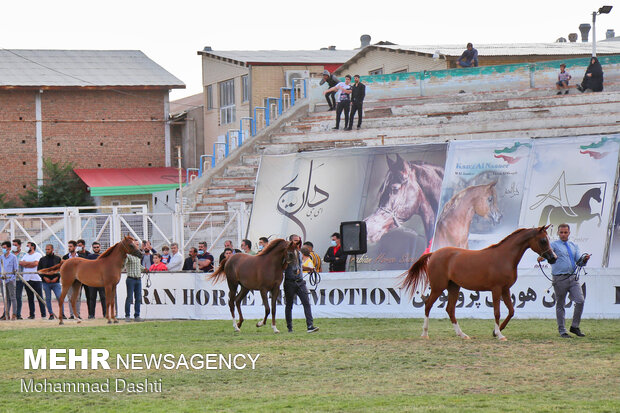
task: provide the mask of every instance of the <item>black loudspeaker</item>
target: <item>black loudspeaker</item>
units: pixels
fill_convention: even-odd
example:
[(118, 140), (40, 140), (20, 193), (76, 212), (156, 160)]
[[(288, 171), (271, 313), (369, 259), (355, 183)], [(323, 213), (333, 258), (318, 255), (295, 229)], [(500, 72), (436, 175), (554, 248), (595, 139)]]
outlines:
[(347, 222), (341, 222), (340, 226), (341, 242), (344, 254), (356, 255), (354, 254), (363, 254), (367, 252), (367, 229), (365, 221), (351, 221)]

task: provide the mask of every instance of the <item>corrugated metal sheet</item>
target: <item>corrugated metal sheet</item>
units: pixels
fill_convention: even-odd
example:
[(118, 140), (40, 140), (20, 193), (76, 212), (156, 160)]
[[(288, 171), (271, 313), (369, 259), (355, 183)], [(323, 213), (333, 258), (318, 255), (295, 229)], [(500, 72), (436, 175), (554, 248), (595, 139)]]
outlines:
[(150, 59), (142, 51), (132, 50), (109, 51), (105, 50), (0, 50), (0, 86), (33, 86), (37, 87), (48, 86), (164, 86), (172, 88), (185, 88), (184, 83)]
[[(584, 55), (591, 54), (592, 50), (592, 43), (568, 43), (534, 43), (512, 44), (473, 44), (480, 56), (517, 56), (540, 55)], [(454, 56), (460, 56), (466, 48), (465, 44), (459, 45), (426, 45), (418, 46), (394, 45), (372, 46), (394, 50), (402, 50), (433, 55), (437, 50), (441, 55)], [(607, 42), (603, 43), (597, 42), (597, 54), (620, 54), (620, 43), (612, 42)]]
[(242, 63), (342, 63), (348, 60), (357, 53), (357, 50), (307, 50), (293, 51), (271, 50), (245, 51), (198, 51), (199, 54), (229, 59)]

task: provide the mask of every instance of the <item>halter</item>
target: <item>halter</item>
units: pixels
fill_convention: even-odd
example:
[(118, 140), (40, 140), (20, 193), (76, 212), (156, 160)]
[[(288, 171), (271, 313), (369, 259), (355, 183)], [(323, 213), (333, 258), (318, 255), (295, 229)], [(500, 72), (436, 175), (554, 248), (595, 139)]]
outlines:
[(403, 225), (398, 218), (393, 210), (389, 210), (383, 207), (379, 207), (379, 211), (380, 210), (389, 215), (393, 219), (394, 223), (397, 228), (402, 226)]
[(127, 254), (131, 255), (131, 253), (125, 245), (124, 242), (124, 238), (123, 240), (119, 242), (119, 243), (125, 252)]

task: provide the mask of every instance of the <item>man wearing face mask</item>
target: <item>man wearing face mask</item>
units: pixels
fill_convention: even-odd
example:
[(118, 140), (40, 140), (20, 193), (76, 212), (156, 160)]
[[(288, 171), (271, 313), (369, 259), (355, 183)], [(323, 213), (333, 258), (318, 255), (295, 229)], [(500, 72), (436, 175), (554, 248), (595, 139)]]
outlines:
[(258, 243), (258, 252), (261, 252), (269, 243), (269, 241), (267, 237), (260, 237)]
[[(26, 254), (24, 255), (19, 263), (24, 269), (23, 274), (24, 281), (26, 282), (36, 291), (39, 296), (43, 295), (41, 282), (41, 278), (37, 273), (37, 269), (39, 261), (42, 257), (40, 253), (36, 251), (36, 245), (33, 241), (26, 244)], [(32, 290), (26, 287), (26, 291), (28, 299), (29, 309), (29, 319), (35, 319), (35, 295)], [(42, 317), (46, 319), (46, 311), (45, 304), (39, 301), (40, 312)]]
[(199, 243), (199, 248), (197, 258), (197, 263), (198, 269), (204, 272), (213, 272), (213, 264), (214, 258), (207, 250), (207, 244), (204, 240)]
[[(16, 310), (17, 320), (22, 320), (21, 312), (22, 306), (22, 301), (24, 285), (21, 279), (17, 278), (16, 283), (16, 300), (17, 308)], [(11, 252), (16, 256), (18, 262), (21, 261), (25, 253), (21, 248), (22, 243), (20, 239), (14, 239), (12, 242)], [(20, 265), (18, 265), (18, 272), (23, 273), (24, 268)]]
[(329, 272), (346, 272), (346, 261), (347, 257), (344, 253), (341, 247), (341, 239), (339, 233), (336, 232), (331, 235), (331, 246), (327, 251), (324, 257), (324, 261), (329, 263)]
[[(62, 257), (63, 260), (67, 260), (73, 258), (79, 257), (77, 250), (77, 242), (73, 240), (70, 240), (67, 245), (68, 253)], [(81, 320), (81, 289), (77, 293), (76, 310), (77, 308), (77, 317)], [(68, 292), (66, 298), (69, 303), (73, 294), (75, 293), (73, 287), (71, 287)], [(73, 312), (73, 307), (69, 304), (70, 315), (69, 319), (75, 319), (75, 316)]]
[[(5, 292), (6, 302), (5, 315), (2, 316), (2, 319), (6, 319), (17, 320), (16, 280), (16, 276), (14, 273), (18, 271), (18, 261), (15, 255), (11, 254), (11, 243), (5, 240), (2, 244), (2, 255), (0, 255), (0, 260), (1, 270), (5, 273), (4, 276), (5, 277), (4, 284), (6, 288)], [(11, 313), (11, 305), (13, 309), (12, 316)]]
[(295, 250), (287, 252), (285, 259), (286, 259), (287, 266), (284, 272), (285, 313), (285, 317), (287, 325), (288, 332), (293, 332), (292, 317), (292, 308), (296, 295), (303, 305), (307, 328), (308, 333), (316, 332), (320, 328), (313, 326), (313, 320), (306, 282), (303, 278), (303, 270), (307, 268), (302, 266), (302, 259), (300, 250), (301, 244), (301, 239), (298, 235), (294, 234), (289, 237), (290, 241), (295, 244)]
[[(49, 318), (50, 320), (54, 319), (52, 304), (52, 291), (58, 300), (61, 294), (60, 275), (61, 274), (57, 273), (52, 275), (41, 275), (42, 281), (42, 288), (45, 294), (46, 305), (49, 313)], [(39, 261), (37, 269), (38, 271), (52, 267), (60, 263), (62, 258), (54, 254), (53, 244), (48, 244), (45, 248), (46, 255), (42, 257)]]

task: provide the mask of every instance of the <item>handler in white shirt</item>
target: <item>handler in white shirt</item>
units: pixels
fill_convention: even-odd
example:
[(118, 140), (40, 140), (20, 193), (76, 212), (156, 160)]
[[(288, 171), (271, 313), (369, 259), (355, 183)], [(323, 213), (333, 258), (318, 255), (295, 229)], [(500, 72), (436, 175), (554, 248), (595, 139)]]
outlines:
[[(37, 272), (38, 261), (43, 257), (39, 252), (36, 251), (36, 244), (33, 242), (28, 242), (26, 248), (26, 253), (18, 263), (23, 267), (23, 279), (41, 296), (43, 295), (42, 288), (42, 282), (40, 277)], [(35, 319), (35, 303), (34, 305), (35, 296), (30, 288), (26, 287), (26, 291), (28, 299), (29, 309), (29, 319)], [(39, 301), (40, 311), (42, 318), (46, 318), (46, 308), (44, 302)]]

